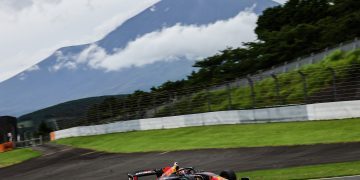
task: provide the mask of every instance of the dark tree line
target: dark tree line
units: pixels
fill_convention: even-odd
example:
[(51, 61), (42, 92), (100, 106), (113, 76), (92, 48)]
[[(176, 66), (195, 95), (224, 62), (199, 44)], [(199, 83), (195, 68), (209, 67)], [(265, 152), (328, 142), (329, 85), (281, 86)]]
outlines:
[(232, 80), (240, 76), (256, 73), (257, 71), (275, 66), (294, 59), (338, 44), (339, 43), (359, 37), (360, 33), (360, 1), (356, 0), (291, 0), (284, 5), (271, 8), (265, 10), (258, 20), (256, 29), (255, 31), (258, 37), (258, 41), (246, 43), (244, 48), (230, 48), (222, 51), (215, 55), (195, 63), (194, 67), (198, 67), (199, 71), (193, 72), (183, 84), (185, 86), (194, 86), (202, 83), (207, 84), (222, 82), (228, 80)]

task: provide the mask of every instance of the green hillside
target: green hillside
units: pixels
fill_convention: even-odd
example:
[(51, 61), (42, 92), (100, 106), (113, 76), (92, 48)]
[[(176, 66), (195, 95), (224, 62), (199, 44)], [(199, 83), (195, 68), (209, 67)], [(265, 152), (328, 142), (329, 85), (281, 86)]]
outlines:
[(113, 99), (118, 100), (123, 98), (127, 95), (117, 95), (113, 96), (107, 96), (93, 97), (81, 99), (76, 100), (63, 103), (43, 109), (24, 115), (20, 117), (19, 116), (18, 122), (31, 121), (35, 124), (35, 126), (39, 125), (40, 123), (44, 121), (48, 121), (52, 119), (64, 119), (67, 121), (72, 121), (82, 119), (80, 120), (86, 119), (87, 113), (92, 106), (99, 105), (99, 106), (109, 99)]
[[(241, 86), (233, 88), (230, 91), (225, 88), (218, 90), (203, 91), (184, 97), (172, 104), (166, 106), (158, 111), (158, 116), (167, 116), (173, 114), (179, 114), (198, 113), (210, 111), (218, 111), (232, 109), (244, 109), (265, 107), (279, 105), (308, 103), (313, 102), (313, 103), (325, 101), (330, 101), (334, 100), (332, 89), (333, 83), (332, 70), (336, 75), (337, 80), (336, 85), (338, 86), (337, 91), (337, 100), (347, 100), (356, 98), (356, 86), (352, 85), (352, 82), (357, 82), (356, 78), (360, 75), (360, 49), (349, 52), (344, 52), (338, 51), (327, 57), (319, 63), (304, 66), (295, 71), (281, 74), (277, 76), (279, 86), (277, 90), (275, 79), (270, 77), (254, 83), (254, 94), (252, 94), (250, 86)], [(306, 74), (306, 96), (304, 93), (304, 82), (299, 72)], [(229, 104), (229, 96), (231, 96), (231, 104)]]

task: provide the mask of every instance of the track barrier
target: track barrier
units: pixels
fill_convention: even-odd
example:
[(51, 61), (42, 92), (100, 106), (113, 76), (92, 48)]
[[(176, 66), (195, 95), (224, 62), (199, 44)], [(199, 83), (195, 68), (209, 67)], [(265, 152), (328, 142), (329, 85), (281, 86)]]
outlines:
[(297, 105), (281, 107), (266, 108), (246, 110), (236, 110), (212, 112), (195, 114), (165, 117), (145, 119), (131, 120), (99, 125), (87, 126), (80, 126), (53, 132), (52, 135), (52, 140), (54, 140), (71, 137), (86, 136), (121, 132), (138, 131), (147, 130), (166, 129), (198, 126), (215, 125), (234, 124), (257, 123), (278, 122), (301, 121), (327, 120), (338, 119), (343, 119), (360, 117), (360, 100), (355, 101), (347, 101), (301, 105)]
[(0, 153), (9, 151), (13, 150), (14, 146), (14, 143), (12, 142), (8, 142), (6, 143), (0, 144)]

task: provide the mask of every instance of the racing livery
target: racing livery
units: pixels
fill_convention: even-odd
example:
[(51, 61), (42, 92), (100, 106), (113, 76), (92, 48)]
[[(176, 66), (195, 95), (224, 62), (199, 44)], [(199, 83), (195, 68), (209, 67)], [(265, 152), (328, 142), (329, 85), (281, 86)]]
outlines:
[[(128, 175), (129, 180), (140, 180), (142, 176), (143, 177), (153, 176), (158, 180), (237, 180), (236, 175), (233, 171), (228, 171), (230, 170), (223, 171), (218, 175), (212, 172), (198, 171), (191, 167), (181, 168), (179, 166), (177, 162), (175, 162), (173, 166), (160, 169), (147, 170), (141, 171), (136, 172)], [(248, 178), (240, 178), (243, 180), (248, 180)]]

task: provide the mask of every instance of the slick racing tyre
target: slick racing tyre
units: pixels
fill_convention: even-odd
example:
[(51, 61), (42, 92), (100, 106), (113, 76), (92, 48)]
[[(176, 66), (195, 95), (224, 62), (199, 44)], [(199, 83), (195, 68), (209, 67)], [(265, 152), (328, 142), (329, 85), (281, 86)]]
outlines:
[(220, 176), (229, 180), (237, 180), (236, 175), (234, 172), (234, 171), (229, 170), (225, 170), (221, 172), (220, 175)]

